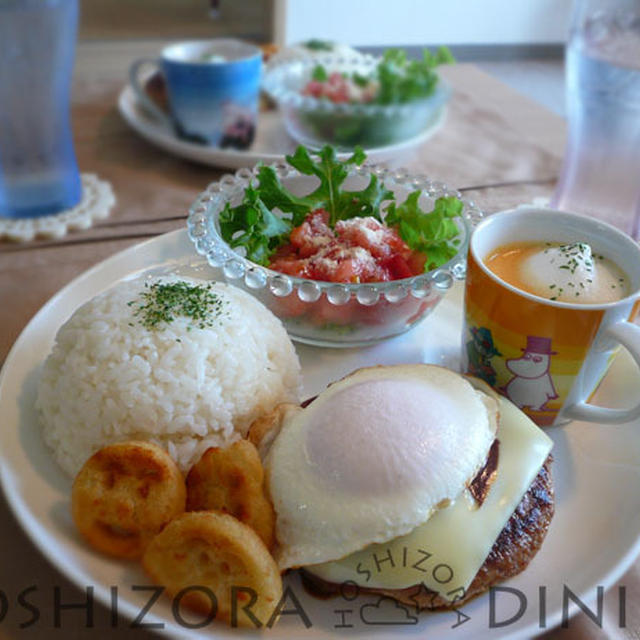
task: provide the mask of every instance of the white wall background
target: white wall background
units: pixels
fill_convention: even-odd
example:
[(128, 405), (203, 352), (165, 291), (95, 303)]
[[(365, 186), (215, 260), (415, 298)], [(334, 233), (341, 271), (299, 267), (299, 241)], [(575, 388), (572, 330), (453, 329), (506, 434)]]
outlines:
[(278, 44), (289, 44), (313, 38), (323, 38), (363, 46), (369, 45), (504, 44), (547, 44), (564, 42), (568, 28), (571, 0), (275, 0), (275, 39)]

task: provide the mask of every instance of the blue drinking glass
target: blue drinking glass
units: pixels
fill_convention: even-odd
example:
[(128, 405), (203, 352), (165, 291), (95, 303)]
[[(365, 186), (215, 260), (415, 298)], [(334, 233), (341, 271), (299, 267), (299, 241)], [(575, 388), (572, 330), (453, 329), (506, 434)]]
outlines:
[(70, 123), (70, 91), (77, 30), (78, 0), (0, 0), (0, 216), (12, 218), (34, 217), (51, 214), (75, 206), (81, 198), (81, 183), (73, 145)]

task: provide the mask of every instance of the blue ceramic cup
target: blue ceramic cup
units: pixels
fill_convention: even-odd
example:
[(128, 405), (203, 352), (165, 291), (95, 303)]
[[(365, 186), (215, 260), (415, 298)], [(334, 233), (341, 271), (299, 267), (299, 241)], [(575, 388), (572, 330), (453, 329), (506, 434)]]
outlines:
[[(213, 39), (200, 41), (186, 41), (173, 44), (163, 49), (160, 59), (143, 59), (135, 61), (130, 68), (130, 82), (140, 102), (159, 119), (169, 122), (179, 136), (194, 142), (224, 148), (248, 148), (253, 141), (258, 110), (258, 102), (262, 61), (262, 52), (258, 47), (235, 39)], [(147, 64), (160, 67), (166, 84), (170, 113), (170, 117), (149, 98), (140, 80), (140, 69)]]

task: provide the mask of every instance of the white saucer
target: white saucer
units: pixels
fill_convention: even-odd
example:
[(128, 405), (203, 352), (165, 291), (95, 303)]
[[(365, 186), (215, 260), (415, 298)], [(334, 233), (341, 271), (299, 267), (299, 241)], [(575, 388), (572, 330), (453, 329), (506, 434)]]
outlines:
[[(222, 149), (198, 144), (180, 139), (166, 123), (160, 121), (146, 111), (139, 103), (132, 88), (127, 85), (120, 93), (118, 101), (119, 112), (130, 127), (149, 142), (174, 155), (200, 163), (216, 167), (236, 169), (255, 165), (259, 161), (269, 163), (282, 160), (285, 154), (292, 153), (298, 145), (286, 132), (281, 116), (277, 110), (264, 111), (259, 114), (256, 139), (248, 150)], [(365, 150), (369, 160), (396, 165), (406, 162), (407, 155), (436, 133), (445, 120), (447, 110), (443, 110), (440, 116), (431, 126), (418, 136), (397, 144)], [(339, 157), (348, 157), (349, 153), (342, 153)]]

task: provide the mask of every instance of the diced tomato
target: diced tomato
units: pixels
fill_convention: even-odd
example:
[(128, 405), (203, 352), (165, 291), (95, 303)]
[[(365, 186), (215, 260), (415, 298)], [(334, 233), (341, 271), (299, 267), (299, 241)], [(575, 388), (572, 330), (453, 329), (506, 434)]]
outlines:
[(411, 324), (417, 321), (422, 318), (429, 307), (435, 306), (435, 305), (440, 298), (436, 296), (420, 302), (420, 304), (413, 315), (409, 317), (406, 321), (407, 324)]
[(318, 98), (323, 96), (324, 90), (324, 83), (317, 81), (313, 80), (308, 82), (304, 89), (302, 93), (305, 95), (309, 95)]
[(387, 227), (372, 217), (357, 218), (338, 222), (333, 231), (329, 226), (329, 213), (322, 209), (318, 209), (307, 216), (303, 223), (291, 231), (288, 243), (278, 249), (271, 260), (270, 268), (289, 275), (323, 281), (349, 283), (380, 282), (410, 277), (423, 271), (425, 257), (410, 250), (394, 229)]
[(348, 258), (339, 262), (331, 274), (331, 281), (347, 283), (357, 283), (361, 281), (359, 271), (361, 271), (357, 262), (354, 258)]
[(291, 258), (279, 258), (281, 259), (272, 260), (270, 264), (270, 268), (278, 272), (289, 275), (302, 278), (310, 278), (312, 275), (307, 264), (302, 260)]
[(309, 241), (312, 236), (310, 226), (308, 222), (304, 222), (303, 224), (295, 228), (291, 231), (290, 238), (291, 245), (297, 250), (297, 254), (301, 257), (307, 257), (313, 253), (313, 245), (311, 245)]
[(368, 250), (374, 257), (381, 258), (394, 254), (399, 254), (405, 257), (410, 255), (411, 251), (395, 230), (384, 225), (372, 217), (366, 217), (340, 221), (336, 225), (336, 235), (353, 245), (362, 247)]
[(407, 261), (410, 269), (413, 275), (418, 275), (424, 272), (426, 260), (426, 256), (422, 253), (415, 251), (412, 252)]
[(322, 209), (318, 209), (308, 216), (302, 224), (292, 230), (290, 237), (290, 242), (297, 250), (299, 257), (305, 258), (317, 253), (320, 248), (334, 241), (335, 237), (332, 230), (328, 225), (329, 213)]
[[(289, 242), (281, 246), (273, 255), (269, 265), (273, 270), (292, 276), (327, 282), (346, 283), (370, 283), (401, 279), (423, 273), (426, 255), (410, 250), (395, 229), (386, 227), (373, 217), (357, 218), (338, 222), (334, 230), (329, 227), (329, 212), (319, 209), (309, 214), (303, 222), (290, 233)], [(353, 299), (344, 305), (332, 305), (324, 295), (314, 303), (303, 302), (294, 290), (290, 296), (273, 300), (273, 307), (281, 317), (304, 317), (318, 325), (334, 324), (339, 326), (358, 325), (398, 324), (398, 330), (421, 317), (437, 299), (419, 300), (409, 296), (393, 304), (382, 298), (376, 305), (365, 306)]]
[(389, 280), (395, 280), (407, 278), (415, 275), (412, 271), (408, 262), (404, 257), (398, 254), (393, 254), (386, 259), (383, 264), (385, 268), (389, 271), (390, 276)]
[(326, 92), (328, 97), (332, 102), (337, 103), (348, 103), (350, 99), (348, 88), (346, 87), (341, 87), (331, 88)]
[(303, 95), (307, 95), (318, 98), (324, 97), (334, 102), (338, 103), (349, 102), (351, 98), (350, 93), (350, 80), (344, 77), (341, 73), (333, 72), (326, 81), (321, 82), (316, 80), (312, 80), (308, 82), (302, 91)]
[(340, 326), (344, 326), (357, 321), (357, 316), (353, 314), (357, 312), (357, 308), (354, 312), (354, 305), (351, 301), (343, 305), (334, 305), (323, 297), (315, 303), (313, 313), (313, 319), (320, 325), (331, 324)]
[(274, 298), (272, 303), (273, 307), (272, 308), (277, 314), (287, 318), (298, 317), (309, 312), (309, 304), (306, 302), (300, 299), (295, 291), (283, 298)]
[(297, 258), (298, 256), (296, 248), (290, 243), (286, 243), (278, 248), (271, 258), (271, 263), (281, 259)]

